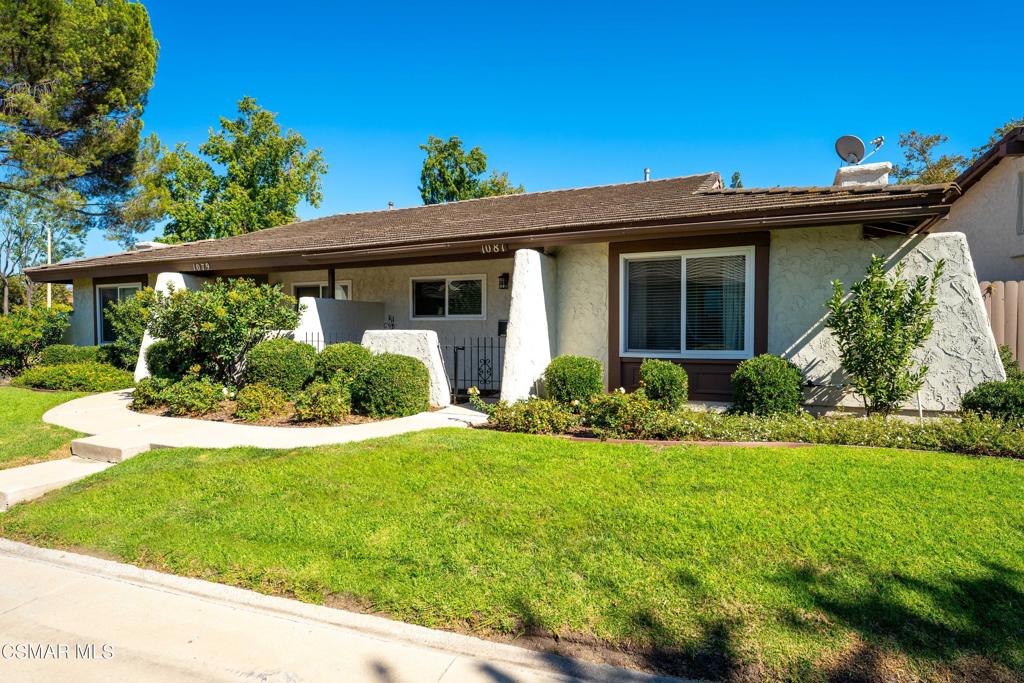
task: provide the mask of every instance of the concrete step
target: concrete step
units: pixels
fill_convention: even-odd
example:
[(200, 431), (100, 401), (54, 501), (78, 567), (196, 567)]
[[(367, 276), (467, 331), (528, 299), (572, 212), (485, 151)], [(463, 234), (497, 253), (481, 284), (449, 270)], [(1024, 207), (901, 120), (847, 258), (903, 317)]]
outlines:
[(67, 485), (92, 474), (105, 470), (112, 464), (76, 457), (44, 462), (0, 471), (0, 512), (5, 511), (15, 504), (40, 497), (50, 491)]
[(71, 450), (73, 455), (90, 460), (118, 464), (129, 458), (151, 449), (151, 438), (145, 429), (129, 429), (80, 438), (72, 441)]

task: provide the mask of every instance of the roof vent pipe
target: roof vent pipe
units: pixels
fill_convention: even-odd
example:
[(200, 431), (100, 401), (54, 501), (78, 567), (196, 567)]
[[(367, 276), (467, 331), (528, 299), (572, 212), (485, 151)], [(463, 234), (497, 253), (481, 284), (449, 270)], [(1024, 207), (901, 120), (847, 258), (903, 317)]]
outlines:
[(650, 179), (651, 169), (649, 168), (645, 168), (644, 171), (644, 181), (649, 181)]
[(392, 201), (388, 201), (387, 206), (388, 210), (390, 210), (394, 209), (394, 202)]

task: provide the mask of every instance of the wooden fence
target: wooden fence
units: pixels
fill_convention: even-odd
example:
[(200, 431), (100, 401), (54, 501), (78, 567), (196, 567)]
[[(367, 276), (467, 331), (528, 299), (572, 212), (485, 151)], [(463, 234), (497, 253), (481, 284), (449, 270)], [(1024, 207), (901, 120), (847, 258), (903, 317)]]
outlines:
[(1024, 355), (1024, 281), (981, 281), (980, 286), (984, 303), (997, 345), (1007, 345), (1019, 363)]

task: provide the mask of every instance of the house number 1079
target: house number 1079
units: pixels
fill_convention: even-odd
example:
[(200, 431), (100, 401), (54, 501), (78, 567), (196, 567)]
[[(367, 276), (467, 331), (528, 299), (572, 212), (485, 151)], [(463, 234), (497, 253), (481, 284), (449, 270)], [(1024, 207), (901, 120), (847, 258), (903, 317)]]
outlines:
[(199, 263), (194, 263), (192, 267), (193, 267), (193, 271), (208, 271), (212, 268), (208, 262), (201, 262)]
[(497, 243), (493, 244), (487, 244), (481, 245), (481, 252), (485, 254), (498, 253), (503, 253), (507, 251), (507, 245), (504, 243)]

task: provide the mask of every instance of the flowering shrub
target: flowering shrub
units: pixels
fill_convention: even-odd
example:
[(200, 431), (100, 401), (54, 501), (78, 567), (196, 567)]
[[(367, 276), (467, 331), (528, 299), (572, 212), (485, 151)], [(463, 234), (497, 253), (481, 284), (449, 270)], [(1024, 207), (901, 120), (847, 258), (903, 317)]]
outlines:
[(501, 431), (535, 434), (559, 434), (571, 431), (580, 424), (579, 416), (558, 402), (542, 398), (532, 397), (526, 400), (512, 403), (500, 402), (491, 407), (488, 424), (491, 428)]
[(136, 383), (135, 390), (133, 393), (131, 408), (135, 410), (149, 408), (153, 408), (165, 405), (164, 392), (171, 383), (171, 381), (166, 379), (153, 377), (143, 379)]
[(329, 382), (317, 379), (298, 395), (295, 404), (295, 416), (297, 420), (307, 422), (328, 423), (335, 423), (351, 413), (351, 395), (343, 374)]
[(206, 378), (190, 375), (180, 381), (169, 385), (161, 393), (161, 397), (166, 404), (169, 414), (179, 416), (201, 416), (214, 411), (225, 397), (224, 387), (216, 384)]
[(286, 396), (281, 389), (263, 384), (255, 383), (244, 387), (238, 391), (236, 398), (235, 417), (250, 422), (255, 422), (284, 414), (288, 408)]
[(657, 424), (663, 416), (671, 414), (659, 408), (659, 404), (648, 397), (643, 389), (628, 393), (621, 389), (608, 394), (592, 397), (584, 408), (584, 423), (595, 435), (607, 438), (655, 439), (659, 437), (660, 429)]
[(52, 308), (35, 307), (31, 309), (21, 308), (5, 316), (0, 316), (0, 375), (8, 375), (15, 374), (29, 365), (43, 348), (58, 343), (69, 325), (70, 307), (55, 304)]

